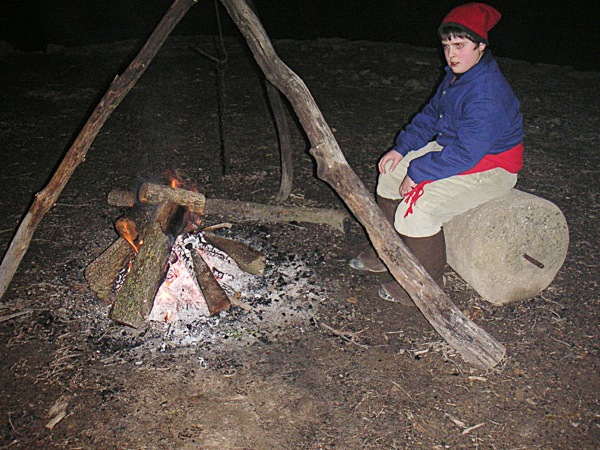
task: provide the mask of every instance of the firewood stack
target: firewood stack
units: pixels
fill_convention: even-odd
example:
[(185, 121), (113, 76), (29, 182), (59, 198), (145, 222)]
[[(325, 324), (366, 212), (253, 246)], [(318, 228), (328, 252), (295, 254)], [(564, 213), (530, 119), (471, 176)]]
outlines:
[[(234, 276), (241, 269), (254, 275), (262, 275), (266, 258), (262, 253), (240, 242), (198, 230), (198, 218), (203, 212), (205, 200), (203, 194), (179, 188), (148, 183), (141, 186), (135, 201), (125, 215), (116, 221), (115, 228), (119, 236), (107, 249), (86, 268), (85, 276), (91, 289), (106, 303), (111, 305), (110, 318), (122, 324), (137, 328), (147, 320), (173, 321), (190, 314), (213, 315), (230, 307), (231, 301), (221, 282), (225, 275)], [(229, 265), (224, 270), (223, 264)]]

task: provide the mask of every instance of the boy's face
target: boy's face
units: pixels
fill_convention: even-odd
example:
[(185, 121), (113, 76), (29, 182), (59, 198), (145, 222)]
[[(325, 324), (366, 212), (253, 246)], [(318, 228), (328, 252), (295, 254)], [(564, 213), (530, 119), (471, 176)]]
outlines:
[(460, 74), (464, 73), (478, 63), (486, 47), (483, 43), (477, 44), (466, 38), (452, 36), (448, 39), (441, 40), (444, 51), (445, 57), (447, 63), (455, 74)]

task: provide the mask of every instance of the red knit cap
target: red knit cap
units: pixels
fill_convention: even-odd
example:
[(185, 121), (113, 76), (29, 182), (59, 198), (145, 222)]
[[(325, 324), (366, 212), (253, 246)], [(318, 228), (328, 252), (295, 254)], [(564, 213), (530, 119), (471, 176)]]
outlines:
[(450, 11), (443, 20), (440, 29), (444, 26), (449, 25), (453, 25), (472, 33), (477, 37), (481, 38), (483, 43), (488, 44), (488, 32), (499, 22), (501, 15), (497, 10), (487, 4), (479, 3), (469, 3), (457, 7)]

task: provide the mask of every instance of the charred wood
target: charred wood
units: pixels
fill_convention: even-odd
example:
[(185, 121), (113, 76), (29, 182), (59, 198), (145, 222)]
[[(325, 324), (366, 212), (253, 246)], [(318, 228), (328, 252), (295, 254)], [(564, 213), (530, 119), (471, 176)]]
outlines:
[(266, 258), (264, 254), (248, 245), (238, 241), (222, 237), (206, 231), (203, 235), (204, 239), (211, 245), (224, 252), (235, 261), (239, 268), (248, 273), (255, 275), (263, 275), (265, 268)]
[(197, 282), (201, 290), (211, 315), (213, 315), (226, 309), (232, 304), (227, 294), (215, 278), (213, 273), (202, 257), (197, 251), (192, 251), (192, 259)]

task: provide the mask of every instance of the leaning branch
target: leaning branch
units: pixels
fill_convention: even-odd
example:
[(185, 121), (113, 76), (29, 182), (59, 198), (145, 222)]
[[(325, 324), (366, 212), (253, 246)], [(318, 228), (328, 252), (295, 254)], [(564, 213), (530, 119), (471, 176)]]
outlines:
[(175, 0), (141, 50), (121, 76), (115, 79), (89, 118), (76, 139), (68, 151), (51, 179), (45, 188), (36, 194), (35, 198), (29, 210), (21, 223), (0, 265), (0, 298), (4, 295), (21, 261), (28, 249), (33, 235), (39, 224), (46, 213), (55, 203), (75, 170), (84, 160), (88, 150), (104, 123), (139, 79), (164, 43), (168, 36), (190, 8), (195, 4), (197, 0)]

